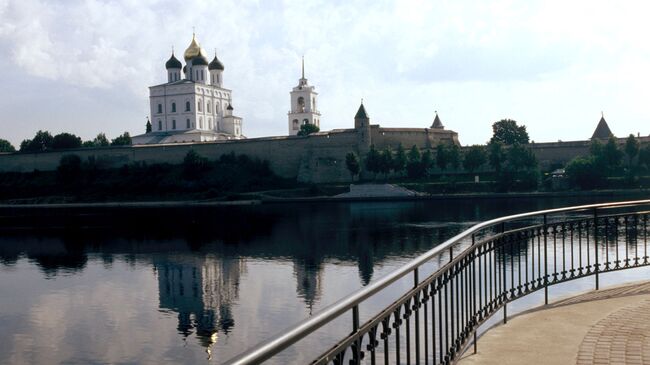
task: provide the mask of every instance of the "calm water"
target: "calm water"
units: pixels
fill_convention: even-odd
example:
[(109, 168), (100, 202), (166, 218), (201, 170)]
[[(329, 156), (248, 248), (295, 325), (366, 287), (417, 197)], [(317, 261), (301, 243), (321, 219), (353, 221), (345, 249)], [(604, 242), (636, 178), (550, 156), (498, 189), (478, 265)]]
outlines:
[[(279, 205), (190, 209), (132, 209), (72, 212), (54, 211), (17, 217), (25, 212), (1, 213), (0, 266), (0, 363), (16, 364), (71, 363), (218, 363), (302, 320), (327, 305), (397, 268), (404, 263), (475, 223), (502, 215), (546, 208), (612, 200), (606, 198), (545, 199), (454, 200), (448, 201)], [(277, 362), (305, 362), (340, 334), (350, 331), (347, 323), (340, 321), (317, 333), (298, 348), (288, 349)], [(368, 308), (380, 308), (380, 297), (377, 303), (369, 303)]]

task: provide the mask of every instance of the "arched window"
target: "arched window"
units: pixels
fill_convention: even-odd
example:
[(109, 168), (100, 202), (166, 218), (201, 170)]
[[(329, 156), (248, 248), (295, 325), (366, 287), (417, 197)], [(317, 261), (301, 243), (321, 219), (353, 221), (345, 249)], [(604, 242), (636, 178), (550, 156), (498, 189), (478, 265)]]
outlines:
[(162, 112), (162, 104), (158, 104), (158, 113), (161, 114)]
[(312, 110), (316, 110), (316, 102), (315, 98), (312, 98)]
[(172, 120), (172, 129), (176, 129), (176, 120)]
[(303, 119), (302, 123), (303, 125), (308, 124), (309, 124), (309, 120), (305, 118), (306, 119)]
[(185, 111), (188, 111), (188, 113), (191, 109), (190, 110), (191, 106), (191, 105), (189, 101), (186, 101), (186, 106)]
[(186, 122), (186, 128), (189, 129), (190, 129), (190, 119), (187, 119)]
[(162, 122), (160, 119), (158, 122), (158, 130), (162, 130)]
[(215, 111), (218, 116), (220, 113), (220, 105), (217, 101), (215, 104)]
[(298, 105), (298, 111), (300, 112), (304, 112), (305, 110), (305, 101), (303, 97), (299, 97), (297, 101)]
[(207, 125), (208, 129), (212, 129), (212, 122), (211, 118), (208, 118), (207, 123)]
[(201, 100), (200, 99), (197, 103), (197, 109), (200, 113), (202, 110), (201, 104), (202, 104)]
[(204, 70), (201, 70), (201, 80), (204, 80)]
[(295, 118), (292, 122), (292, 129), (294, 130), (298, 130), (299, 128), (299, 121), (296, 119)]
[(210, 113), (211, 113), (211, 104), (209, 100), (207, 103), (207, 112)]
[(176, 104), (174, 101), (171, 106), (172, 112), (176, 112)]
[(199, 119), (199, 129), (203, 129), (203, 120), (201, 116)]

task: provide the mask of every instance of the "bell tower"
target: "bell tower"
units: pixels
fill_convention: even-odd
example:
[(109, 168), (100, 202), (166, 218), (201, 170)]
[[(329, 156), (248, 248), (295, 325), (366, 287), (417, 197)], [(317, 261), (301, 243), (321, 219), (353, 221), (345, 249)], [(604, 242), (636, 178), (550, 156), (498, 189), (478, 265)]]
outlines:
[(317, 104), (318, 94), (315, 90), (315, 86), (310, 86), (305, 76), (304, 57), (302, 59), (302, 74), (298, 84), (290, 93), (291, 108), (288, 114), (288, 127), (289, 135), (296, 135), (300, 130), (301, 125), (308, 124), (313, 124), (320, 128), (320, 112), (318, 111)]

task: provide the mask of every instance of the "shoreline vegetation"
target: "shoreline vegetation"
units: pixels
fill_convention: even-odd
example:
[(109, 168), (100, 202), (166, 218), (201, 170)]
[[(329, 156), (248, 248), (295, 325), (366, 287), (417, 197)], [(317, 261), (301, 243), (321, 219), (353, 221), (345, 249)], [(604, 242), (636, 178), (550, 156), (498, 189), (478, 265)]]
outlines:
[[(589, 155), (576, 157), (565, 165), (545, 166), (543, 171), (530, 147), (526, 128), (509, 119), (493, 123), (493, 138), (485, 145), (469, 146), (461, 150), (457, 145), (438, 144), (434, 149), (405, 148), (400, 143), (395, 151), (389, 148), (379, 151), (371, 144), (368, 152), (361, 157), (351, 150), (345, 157), (345, 167), (349, 173), (349, 182), (334, 184), (307, 184), (277, 176), (271, 169), (269, 161), (251, 158), (245, 155), (226, 154), (215, 160), (210, 160), (191, 149), (179, 165), (134, 163), (117, 168), (108, 168), (99, 161), (84, 161), (72, 151), (62, 156), (57, 171), (0, 172), (0, 205), (76, 204), (199, 204), (227, 204), (248, 202), (375, 200), (415, 200), (420, 199), (540, 196), (563, 196), (613, 194), (647, 194), (650, 188), (650, 145), (643, 145), (631, 134), (621, 146), (613, 136), (606, 140), (592, 139)], [(349, 183), (392, 184), (415, 192), (418, 197), (350, 197), (343, 199), (334, 196), (349, 192)], [(82, 141), (74, 135), (63, 134), (52, 137), (49, 133), (40, 131), (34, 139), (25, 141), (21, 147), (47, 150), (43, 141), (59, 146), (79, 145)], [(101, 135), (96, 138), (97, 145), (108, 145), (108, 139)], [(112, 144), (123, 142), (114, 140)]]

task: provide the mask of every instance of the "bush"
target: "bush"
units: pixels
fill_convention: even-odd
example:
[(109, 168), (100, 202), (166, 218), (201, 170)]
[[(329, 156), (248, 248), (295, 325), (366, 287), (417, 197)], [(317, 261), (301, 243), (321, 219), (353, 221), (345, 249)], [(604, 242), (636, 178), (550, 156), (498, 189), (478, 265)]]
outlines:
[(209, 169), (208, 159), (200, 155), (196, 152), (190, 149), (184, 158), (183, 163), (183, 174), (186, 179), (196, 179), (200, 177), (203, 173)]
[(603, 185), (606, 176), (606, 172), (601, 167), (594, 156), (590, 156), (588, 157), (578, 157), (569, 162), (565, 170), (570, 182), (581, 189), (590, 189), (599, 187)]
[(60, 178), (65, 182), (70, 182), (79, 177), (81, 173), (81, 159), (78, 155), (72, 154), (62, 155), (57, 171)]
[(60, 133), (53, 137), (51, 149), (70, 149), (77, 148), (81, 147), (82, 143), (81, 138), (69, 133)]

